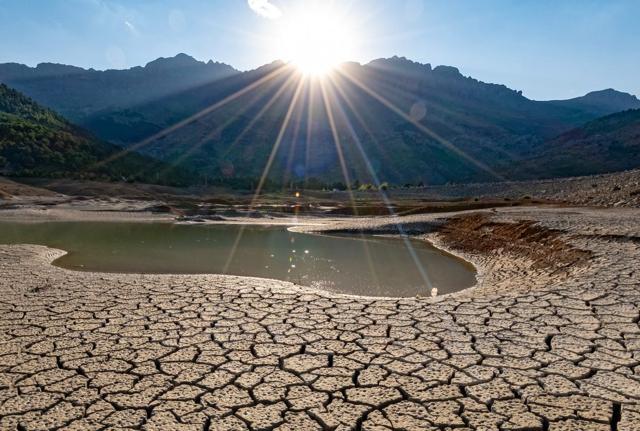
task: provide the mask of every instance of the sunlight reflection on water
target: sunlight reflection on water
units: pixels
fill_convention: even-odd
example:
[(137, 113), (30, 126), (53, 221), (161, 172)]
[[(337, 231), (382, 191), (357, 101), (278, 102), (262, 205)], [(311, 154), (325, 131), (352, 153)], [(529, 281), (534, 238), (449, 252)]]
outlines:
[[(419, 260), (431, 278), (434, 288), (430, 289), (425, 285), (419, 271), (404, 242), (393, 238), (314, 235), (290, 232), (283, 227), (245, 226), (235, 253), (228, 266), (228, 274), (279, 279), (317, 288), (351, 294), (374, 296), (432, 296), (454, 292), (475, 284), (475, 272), (469, 264), (443, 253), (424, 242), (412, 240), (411, 244)], [(70, 252), (56, 261), (56, 265), (66, 268), (91, 271), (137, 273), (222, 273), (240, 229), (240, 225), (184, 225), (165, 223), (108, 223), (86, 222), (4, 223), (0, 224), (0, 243), (30, 243), (48, 245)]]

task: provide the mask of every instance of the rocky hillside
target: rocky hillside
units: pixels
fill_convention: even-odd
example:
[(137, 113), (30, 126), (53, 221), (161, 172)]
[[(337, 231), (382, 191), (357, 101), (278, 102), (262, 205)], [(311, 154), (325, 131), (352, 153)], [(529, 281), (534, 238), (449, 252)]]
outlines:
[(171, 58), (160, 58), (149, 63), (143, 67), (136, 67), (125, 70), (113, 70), (99, 71), (60, 64), (42, 63), (33, 68), (20, 64), (12, 63), (0, 64), (0, 81), (22, 92), (35, 100), (77, 123), (81, 123), (84, 118), (97, 112), (105, 110), (116, 110), (154, 101), (166, 96), (233, 75), (239, 72), (226, 64), (214, 62), (200, 62), (184, 53)]
[(406, 196), (418, 196), (426, 200), (439, 201), (443, 200), (488, 199), (502, 198), (508, 201), (529, 200), (545, 200), (575, 205), (581, 205), (605, 207), (633, 207), (640, 208), (640, 169), (607, 174), (539, 180), (446, 185), (421, 188), (392, 190), (391, 195), (395, 198)]
[(532, 156), (519, 163), (517, 167), (519, 173), (513, 172), (513, 176), (524, 178), (548, 178), (581, 175), (585, 172), (596, 174), (620, 171), (636, 168), (640, 165), (640, 109), (620, 112), (597, 119), (561, 135), (532, 150)]
[[(595, 114), (577, 108), (557, 106), (547, 102), (535, 102), (504, 86), (484, 83), (461, 75), (457, 69), (441, 66), (436, 68), (397, 58), (377, 61), (365, 66), (349, 63), (325, 85), (326, 101), (318, 83), (305, 82), (297, 97), (288, 126), (278, 140), (281, 126), (296, 92), (297, 72), (277, 63), (168, 97), (159, 102), (117, 112), (104, 112), (87, 119), (86, 125), (101, 136), (125, 146), (138, 144), (141, 151), (158, 158), (177, 160), (207, 176), (261, 176), (275, 143), (279, 141), (269, 172), (273, 180), (283, 182), (316, 179), (327, 182), (346, 182), (340, 158), (342, 152), (349, 181), (374, 182), (372, 171), (382, 181), (397, 183), (436, 183), (497, 180), (494, 168), (505, 162), (514, 163), (549, 139), (594, 118)], [(327, 111), (330, 106), (337, 131), (334, 137)], [(241, 93), (238, 97), (219, 105), (236, 92)], [(195, 114), (196, 118), (183, 123), (179, 121)]]
[(613, 113), (630, 109), (640, 109), (640, 100), (635, 96), (626, 93), (615, 91), (613, 88), (604, 90), (591, 92), (581, 97), (565, 100), (551, 101), (550, 104), (588, 111), (594, 115), (603, 116)]

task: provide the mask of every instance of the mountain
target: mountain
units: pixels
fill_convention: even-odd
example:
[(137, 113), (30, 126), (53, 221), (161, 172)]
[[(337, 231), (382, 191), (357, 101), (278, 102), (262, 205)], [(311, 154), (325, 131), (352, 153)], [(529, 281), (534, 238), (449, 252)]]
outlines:
[(627, 93), (619, 92), (613, 89), (604, 90), (591, 92), (581, 97), (565, 100), (550, 101), (549, 103), (560, 106), (583, 110), (598, 116), (603, 116), (622, 111), (632, 109), (640, 109), (640, 100), (635, 96)]
[[(443, 66), (433, 67), (397, 58), (377, 60), (366, 65), (348, 64), (325, 85), (329, 93), (341, 149), (336, 146), (320, 85), (311, 80), (305, 81), (289, 126), (282, 135), (269, 170), (272, 180), (285, 181), (314, 178), (324, 181), (345, 181), (339, 153), (344, 157), (348, 179), (373, 182), (372, 170), (380, 180), (396, 183), (415, 182), (434, 183), (495, 180), (497, 175), (492, 168), (506, 162), (514, 163), (551, 138), (595, 118), (595, 114), (577, 107), (558, 106), (552, 103), (531, 101), (518, 92), (501, 85), (484, 83), (462, 75), (456, 68)], [(176, 160), (208, 176), (261, 176), (295, 93), (295, 83), (299, 78), (295, 70), (279, 62), (264, 67), (169, 96), (153, 104), (144, 104), (122, 112), (102, 112), (88, 119), (86, 125), (102, 136), (124, 146), (140, 144), (140, 151), (162, 159)], [(215, 109), (210, 109), (235, 93), (248, 88), (247, 92)], [(194, 120), (180, 123), (184, 119), (203, 111)]]
[(627, 170), (640, 166), (640, 109), (624, 111), (597, 119), (561, 135), (545, 143), (530, 157), (524, 159), (518, 166), (518, 173), (512, 173), (522, 179), (574, 176), (605, 173)]
[(143, 103), (149, 103), (166, 96), (173, 94), (238, 73), (234, 68), (223, 63), (198, 61), (184, 53), (171, 58), (160, 58), (149, 63), (145, 66), (122, 70), (113, 70), (99, 71), (58, 64), (42, 63), (33, 68), (15, 63), (0, 64), (0, 81), (24, 93), (35, 100), (77, 123), (81, 123), (84, 118), (99, 111), (121, 109)]
[(71, 124), (54, 112), (39, 105), (19, 92), (0, 83), (0, 175), (21, 176), (69, 177), (82, 178), (174, 183), (179, 184), (185, 183), (180, 173), (164, 163), (157, 162), (138, 154), (127, 154), (117, 157), (123, 151), (114, 145), (100, 141), (85, 131)]
[[(105, 140), (187, 168), (197, 173), (200, 181), (258, 178), (267, 170), (269, 179), (285, 184), (291, 181), (351, 182), (355, 180), (371, 182), (377, 179), (394, 183), (419, 182), (433, 184), (503, 179), (517, 170), (507, 168), (544, 152), (553, 138), (599, 117), (633, 105), (635, 97), (609, 90), (566, 101), (534, 101), (503, 85), (485, 83), (463, 75), (454, 67), (418, 63), (399, 57), (374, 60), (368, 64), (346, 63), (327, 80), (304, 79), (292, 66), (277, 62), (246, 72), (237, 72), (227, 67), (221, 75), (197, 82), (182, 77), (182, 90), (169, 81), (164, 83), (173, 90), (150, 88), (155, 94), (110, 103), (103, 94), (111, 94), (99, 80), (85, 87), (81, 78), (89, 72), (72, 68), (61, 78), (50, 71), (45, 85), (37, 79), (20, 81), (27, 94), (61, 112), (66, 112), (83, 126)], [(123, 83), (135, 71), (142, 76), (157, 76), (157, 69), (185, 72), (210, 66), (182, 55), (169, 59), (161, 59), (146, 66), (117, 72)], [(59, 84), (69, 88), (70, 96), (49, 89)], [(4, 79), (1, 71), (7, 66), (0, 65), (0, 80)], [(89, 75), (111, 73), (92, 71)]]

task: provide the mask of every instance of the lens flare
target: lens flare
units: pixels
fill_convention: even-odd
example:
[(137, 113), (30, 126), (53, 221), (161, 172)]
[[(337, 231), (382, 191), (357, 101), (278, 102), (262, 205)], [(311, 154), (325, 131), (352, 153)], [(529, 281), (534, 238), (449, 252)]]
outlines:
[(335, 68), (341, 63), (353, 57), (355, 53), (356, 37), (353, 26), (347, 14), (329, 5), (318, 4), (286, 14), (281, 26), (278, 41), (280, 58), (294, 65), (305, 75), (320, 76), (326, 74)]

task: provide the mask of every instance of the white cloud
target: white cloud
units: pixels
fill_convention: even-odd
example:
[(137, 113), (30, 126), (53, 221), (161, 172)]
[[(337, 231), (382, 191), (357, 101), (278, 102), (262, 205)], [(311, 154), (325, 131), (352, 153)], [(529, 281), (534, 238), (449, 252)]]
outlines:
[(134, 36), (138, 36), (139, 34), (139, 33), (136, 27), (131, 21), (125, 19), (124, 24), (132, 35)]
[(282, 14), (281, 10), (276, 6), (272, 4), (269, 0), (248, 0), (248, 4), (251, 9), (259, 15), (269, 19), (275, 19), (279, 18)]

